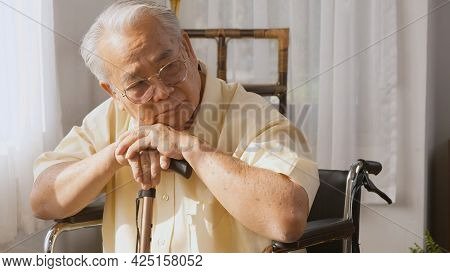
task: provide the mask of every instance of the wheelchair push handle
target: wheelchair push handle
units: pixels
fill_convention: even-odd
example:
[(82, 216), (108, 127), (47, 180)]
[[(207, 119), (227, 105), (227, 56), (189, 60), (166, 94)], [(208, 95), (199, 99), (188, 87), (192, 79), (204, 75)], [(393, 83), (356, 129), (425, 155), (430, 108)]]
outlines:
[(362, 173), (363, 177), (361, 181), (362, 186), (364, 186), (367, 191), (372, 192), (378, 195), (379, 196), (389, 204), (392, 204), (392, 200), (383, 192), (378, 188), (376, 186), (369, 178), (369, 174), (377, 175), (381, 172), (382, 168), (382, 164), (378, 162), (374, 161), (370, 161), (359, 159), (359, 160), (362, 164)]
[(362, 162), (363, 166), (363, 169), (367, 171), (370, 174), (377, 175), (381, 172), (382, 168), (382, 164), (378, 162), (360, 159), (358, 161)]

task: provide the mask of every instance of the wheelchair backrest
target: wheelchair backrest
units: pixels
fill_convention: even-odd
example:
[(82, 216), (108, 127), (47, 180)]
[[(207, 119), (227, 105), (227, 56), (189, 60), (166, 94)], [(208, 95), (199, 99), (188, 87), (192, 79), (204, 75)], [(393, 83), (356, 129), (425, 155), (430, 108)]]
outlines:
[(339, 218), (343, 217), (344, 206), (345, 196), (346, 182), (348, 171), (332, 170), (319, 170), (320, 185), (309, 214), (308, 221), (311, 221), (329, 218)]

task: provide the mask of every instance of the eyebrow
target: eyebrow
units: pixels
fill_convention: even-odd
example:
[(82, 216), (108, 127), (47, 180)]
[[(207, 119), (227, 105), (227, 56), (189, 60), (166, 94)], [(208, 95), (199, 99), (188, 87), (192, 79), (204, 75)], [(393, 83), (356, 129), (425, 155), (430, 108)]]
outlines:
[(166, 49), (155, 58), (154, 59), (154, 63), (158, 63), (165, 59), (169, 57), (173, 54), (173, 50), (169, 48), (167, 49)]
[[(126, 88), (129, 85), (140, 80), (141, 80), (141, 78), (137, 76), (135, 76), (135, 72), (128, 72), (130, 73), (126, 73), (122, 76), (121, 81), (123, 85), (128, 85), (124, 87)], [(173, 55), (173, 50), (169, 48), (167, 49), (166, 49), (154, 58), (153, 62), (156, 63), (158, 63), (167, 58)]]
[(127, 86), (139, 80), (139, 78), (135, 76), (134, 77), (134, 73), (126, 73), (122, 76), (121, 81), (122, 85), (124, 85), (124, 89), (125, 88), (129, 87)]

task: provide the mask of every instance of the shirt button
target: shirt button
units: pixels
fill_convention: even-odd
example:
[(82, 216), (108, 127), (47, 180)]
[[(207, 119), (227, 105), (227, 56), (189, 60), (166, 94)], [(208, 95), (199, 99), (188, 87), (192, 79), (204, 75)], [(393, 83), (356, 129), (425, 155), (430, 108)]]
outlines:
[(162, 199), (166, 201), (170, 200), (169, 199), (169, 198), (168, 194), (164, 193), (166, 194), (163, 194)]
[(164, 246), (165, 244), (165, 240), (160, 239), (159, 238), (158, 243), (160, 246)]

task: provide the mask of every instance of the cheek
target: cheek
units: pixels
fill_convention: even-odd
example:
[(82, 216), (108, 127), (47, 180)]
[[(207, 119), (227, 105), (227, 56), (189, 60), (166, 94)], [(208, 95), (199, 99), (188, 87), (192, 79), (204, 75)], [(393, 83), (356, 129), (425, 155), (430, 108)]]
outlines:
[(184, 85), (180, 88), (189, 102), (194, 106), (197, 104), (200, 96), (200, 93), (201, 85), (199, 85), (196, 81), (196, 79), (192, 79), (190, 77), (188, 82), (187, 80)]
[(197, 68), (190, 62), (189, 70), (188, 72), (188, 76), (184, 84), (186, 86), (185, 90), (187, 90), (187, 96), (190, 100), (191, 102), (196, 100), (195, 99), (200, 96), (200, 92), (201, 84), (199, 80), (199, 76)]
[(197, 93), (199, 93), (195, 91), (195, 87), (193, 86), (189, 83), (189, 84), (186, 82), (187, 83), (182, 86), (180, 86), (177, 90), (176, 88), (176, 92), (180, 92), (179, 93), (177, 97), (179, 98), (183, 98), (180, 100), (183, 100), (186, 104), (186, 102), (191, 105), (194, 106), (197, 100)]

